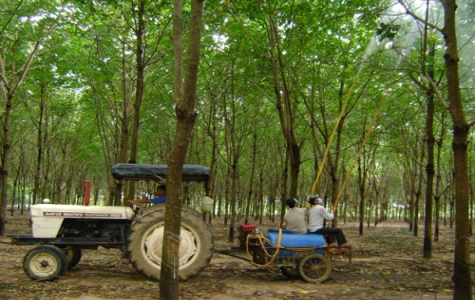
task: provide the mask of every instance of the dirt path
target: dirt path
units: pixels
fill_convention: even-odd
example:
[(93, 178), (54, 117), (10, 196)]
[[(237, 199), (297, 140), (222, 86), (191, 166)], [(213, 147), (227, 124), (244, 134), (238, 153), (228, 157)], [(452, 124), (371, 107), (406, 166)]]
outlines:
[[(209, 266), (198, 275), (180, 284), (180, 299), (229, 299), (372, 299), (377, 300), (390, 299), (452, 299), (453, 284), (451, 278), (453, 259), (453, 230), (443, 227), (440, 241), (434, 244), (433, 258), (428, 260), (422, 259), (422, 237), (415, 237), (407, 231), (406, 223), (393, 221), (381, 224), (376, 228), (366, 228), (363, 236), (358, 235), (357, 224), (341, 225), (352, 246), (352, 264), (341, 261), (334, 263), (332, 273), (328, 281), (320, 284), (307, 283), (301, 280), (289, 280), (276, 270), (256, 267), (247, 261), (219, 253), (215, 253)], [(32, 247), (9, 245), (9, 239), (3, 239), (0, 244), (0, 260), (2, 268), (0, 274), (0, 299), (157, 299), (159, 294), (159, 283), (146, 279), (133, 268), (117, 249), (84, 250), (81, 262), (64, 276), (53, 282), (35, 282), (28, 278), (23, 271), (22, 266), (23, 255)], [(215, 220), (211, 225), (214, 234), (217, 250), (227, 250), (236, 245), (226, 242), (227, 227)], [(8, 233), (29, 233), (27, 217), (10, 219), (7, 227)], [(262, 229), (277, 226), (274, 224), (266, 224)]]

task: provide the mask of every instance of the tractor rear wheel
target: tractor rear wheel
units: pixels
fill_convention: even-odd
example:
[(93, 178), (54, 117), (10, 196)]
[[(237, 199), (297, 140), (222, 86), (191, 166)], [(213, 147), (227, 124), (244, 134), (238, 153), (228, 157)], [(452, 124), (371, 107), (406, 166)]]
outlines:
[[(165, 209), (149, 211), (139, 218), (133, 225), (130, 230), (127, 240), (127, 250), (129, 258), (134, 268), (151, 279), (160, 280), (160, 276), (162, 255), (162, 242), (164, 237)], [(181, 228), (180, 233), (181, 239), (179, 249), (179, 275), (180, 279), (185, 280), (191, 276), (198, 274), (203, 268), (207, 266), (212, 256), (214, 248), (214, 242), (212, 234), (206, 223), (196, 214), (185, 208), (181, 213)]]
[[(164, 203), (160, 203), (162, 204), (158, 204), (143, 208), (142, 210), (141, 208), (141, 214), (142, 216), (153, 212), (159, 210), (164, 210), (166, 204)], [(186, 205), (182, 205), (182, 210), (186, 210), (197, 215), (200, 215), (201, 213), (200, 211), (196, 210), (196, 209)]]

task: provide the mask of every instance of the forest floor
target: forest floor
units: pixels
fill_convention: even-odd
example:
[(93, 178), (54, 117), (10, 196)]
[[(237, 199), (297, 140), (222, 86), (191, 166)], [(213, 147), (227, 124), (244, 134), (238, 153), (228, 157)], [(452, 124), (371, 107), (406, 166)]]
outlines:
[[(221, 220), (213, 219), (211, 226), (216, 244), (216, 251), (209, 265), (199, 275), (179, 284), (180, 299), (221, 299), (225, 300), (244, 299), (252, 300), (283, 299), (366, 299), (370, 300), (397, 299), (413, 300), (420, 299), (436, 299), (440, 300), (453, 298), (453, 283), (451, 279), (453, 268), (454, 233), (452, 228), (442, 226), (439, 241), (433, 243), (433, 259), (422, 259), (423, 227), (420, 227), (419, 236), (414, 236), (408, 230), (407, 224), (401, 221), (389, 221), (381, 223), (376, 227), (364, 228), (364, 235), (358, 235), (358, 223), (340, 224), (352, 247), (352, 262), (340, 261), (333, 264), (333, 269), (329, 279), (318, 284), (288, 279), (275, 270), (256, 267), (247, 261), (218, 252), (238, 246), (238, 242), (232, 243), (227, 242), (228, 226), (223, 224)], [(22, 264), (23, 257), (32, 246), (11, 245), (8, 237), (0, 240), (0, 299), (158, 299), (159, 291), (159, 283), (145, 278), (137, 272), (119, 250), (113, 249), (84, 250), (82, 259), (78, 265), (53, 282), (39, 282), (31, 280), (23, 271)], [(6, 233), (30, 233), (28, 216), (9, 217)], [(268, 221), (258, 227), (264, 230), (278, 226)]]

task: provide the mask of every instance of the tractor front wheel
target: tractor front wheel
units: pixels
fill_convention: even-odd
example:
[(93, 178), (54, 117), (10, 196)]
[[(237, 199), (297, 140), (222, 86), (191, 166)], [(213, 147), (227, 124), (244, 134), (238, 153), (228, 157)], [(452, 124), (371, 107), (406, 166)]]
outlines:
[(54, 280), (65, 273), (68, 265), (66, 257), (63, 251), (57, 247), (50, 245), (41, 245), (29, 250), (25, 256), (23, 262), (23, 267), (25, 272), (30, 278), (35, 280), (50, 281)]
[(82, 251), (81, 249), (76, 247), (72, 247), (68, 246), (68, 247), (63, 248), (64, 253), (65, 253), (68, 264), (68, 269), (70, 269), (76, 266), (80, 261), (82, 257)]

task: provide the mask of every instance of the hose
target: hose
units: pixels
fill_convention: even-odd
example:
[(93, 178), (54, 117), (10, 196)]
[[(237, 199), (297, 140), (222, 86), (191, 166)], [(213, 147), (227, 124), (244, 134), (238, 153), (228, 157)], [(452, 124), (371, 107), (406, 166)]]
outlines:
[[(266, 264), (260, 264), (253, 261), (253, 257), (250, 252), (249, 247), (249, 239), (251, 236), (251, 234), (248, 234), (246, 240), (246, 253), (249, 260), (253, 265), (261, 267), (266, 267), (273, 263), (278, 254), (281, 249), (298, 252), (314, 251), (320, 247), (307, 247), (303, 248), (301, 247), (297, 248), (289, 247), (281, 247), (282, 237), (282, 228), (279, 228), (279, 232), (277, 244), (272, 241), (261, 234), (257, 235), (252, 235), (253, 238), (257, 238), (258, 241), (266, 258)], [(275, 247), (275, 254), (270, 254), (267, 250)], [(266, 244), (269, 245), (266, 248)]]

